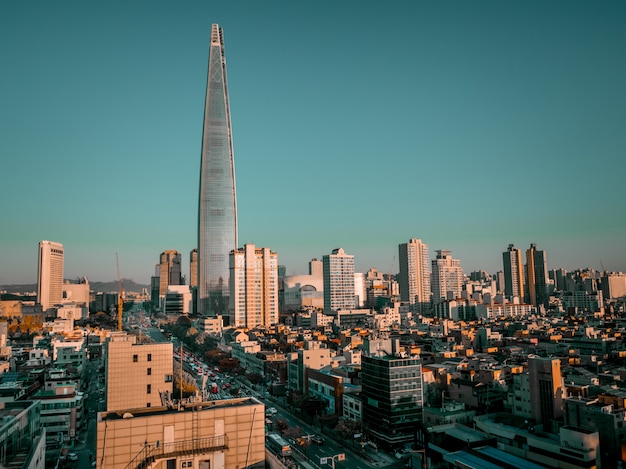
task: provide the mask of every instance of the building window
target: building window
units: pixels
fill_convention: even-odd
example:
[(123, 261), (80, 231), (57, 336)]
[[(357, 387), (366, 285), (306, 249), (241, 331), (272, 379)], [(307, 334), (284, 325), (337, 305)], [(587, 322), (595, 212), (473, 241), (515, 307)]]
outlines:
[(147, 387), (147, 394), (151, 394), (151, 384), (148, 384)]
[(152, 356), (153, 355), (149, 354), (147, 356), (147, 361), (151, 362), (150, 361), (152, 360)]
[(138, 356), (139, 355), (135, 354), (133, 356), (133, 362), (138, 362)]
[(151, 403), (147, 403), (146, 406), (147, 407), (151, 407)]
[(151, 368), (147, 368), (147, 375), (151, 375)]

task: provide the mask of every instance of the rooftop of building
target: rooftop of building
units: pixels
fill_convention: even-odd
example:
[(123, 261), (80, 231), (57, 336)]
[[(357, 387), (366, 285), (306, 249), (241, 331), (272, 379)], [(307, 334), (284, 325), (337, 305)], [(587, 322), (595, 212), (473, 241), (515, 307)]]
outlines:
[(208, 410), (213, 410), (221, 408), (243, 407), (254, 405), (265, 405), (254, 397), (245, 397), (243, 398), (238, 398), (208, 401), (200, 401), (188, 400), (182, 403), (173, 402), (167, 405), (114, 411), (106, 411), (99, 414), (98, 421), (116, 420), (138, 417), (149, 417), (167, 414)]

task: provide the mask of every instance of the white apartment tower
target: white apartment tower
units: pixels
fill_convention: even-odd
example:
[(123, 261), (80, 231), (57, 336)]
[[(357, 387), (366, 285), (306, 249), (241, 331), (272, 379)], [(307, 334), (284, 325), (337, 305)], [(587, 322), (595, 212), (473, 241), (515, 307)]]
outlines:
[(230, 256), (230, 295), (229, 310), (230, 326), (253, 328), (259, 326), (270, 326), (277, 323), (279, 318), (278, 295), (278, 254), (267, 248), (258, 248), (253, 244), (247, 244), (242, 248), (231, 251)]
[(38, 274), (37, 289), (38, 287), (37, 301), (45, 311), (57, 304), (61, 304), (63, 297), (64, 254), (64, 249), (62, 244), (51, 241), (44, 240), (39, 242), (38, 269)]
[(436, 250), (436, 257), (432, 262), (432, 274), (431, 278), (432, 298), (433, 303), (439, 303), (449, 298), (452, 299), (460, 297), (463, 285), (463, 281), (464, 275), (458, 259), (453, 259), (449, 250)]
[(324, 312), (328, 314), (341, 310), (352, 310), (356, 308), (355, 285), (354, 256), (346, 254), (342, 248), (338, 248), (333, 250), (331, 254), (323, 256), (324, 307)]
[(423, 243), (421, 239), (412, 238), (408, 243), (399, 244), (399, 283), (401, 298), (402, 301), (409, 302), (413, 310), (421, 312), (430, 302), (431, 296), (431, 277), (429, 257), (428, 244)]

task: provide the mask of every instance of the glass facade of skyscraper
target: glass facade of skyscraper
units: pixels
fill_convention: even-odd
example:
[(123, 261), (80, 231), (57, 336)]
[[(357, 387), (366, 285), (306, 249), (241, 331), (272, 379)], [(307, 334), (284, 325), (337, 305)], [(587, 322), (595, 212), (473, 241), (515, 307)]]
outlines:
[(198, 235), (198, 288), (197, 313), (207, 316), (227, 315), (229, 290), (229, 252), (237, 247), (237, 223), (236, 190), (230, 112), (229, 106), (223, 36), (222, 30), (217, 24), (212, 26), (202, 144), (199, 197)]

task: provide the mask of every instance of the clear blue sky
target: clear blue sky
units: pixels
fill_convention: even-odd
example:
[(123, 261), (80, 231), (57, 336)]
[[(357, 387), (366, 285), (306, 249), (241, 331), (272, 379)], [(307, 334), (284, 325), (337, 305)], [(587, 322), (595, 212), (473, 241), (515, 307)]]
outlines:
[(308, 261), (340, 246), (355, 257), (357, 270), (397, 271), (397, 246), (415, 236), (430, 244), (431, 251), (449, 248), (468, 273), (481, 268), (493, 272), (502, 269), (502, 253), (510, 242), (525, 250), (532, 241), (547, 252), (549, 267), (626, 270), (626, 1), (314, 1), (3, 1), (0, 6), (0, 284), (36, 282), (37, 243), (45, 238), (65, 245), (65, 276), (107, 281), (116, 279), (115, 252), (119, 253), (121, 275), (146, 284), (163, 249), (175, 249), (183, 253), (184, 273), (188, 271), (189, 252), (196, 244), (198, 175), (210, 27), (215, 22), (224, 28), (237, 180), (240, 245), (251, 243), (276, 250), (288, 273), (305, 273)]

